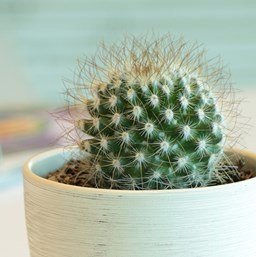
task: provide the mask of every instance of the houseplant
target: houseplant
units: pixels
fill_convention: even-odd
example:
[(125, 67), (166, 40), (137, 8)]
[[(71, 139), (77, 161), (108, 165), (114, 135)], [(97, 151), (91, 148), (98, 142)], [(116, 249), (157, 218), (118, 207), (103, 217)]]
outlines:
[[(228, 101), (229, 94), (226, 90), (227, 81), (221, 68), (206, 60), (203, 52), (195, 45), (186, 44), (182, 39), (174, 40), (169, 36), (165, 36), (154, 41), (146, 37), (126, 39), (118, 45), (102, 46), (95, 58), (88, 59), (80, 65), (75, 89), (67, 92), (80, 108), (80, 115), (72, 116), (75, 131), (79, 134), (76, 140), (77, 147), (53, 150), (34, 157), (24, 166), (24, 183), (27, 227), (32, 257), (47, 256), (55, 257), (66, 256), (100, 256), (115, 257), (152, 256), (199, 257), (208, 256), (253, 257), (256, 253), (256, 247), (254, 241), (256, 237), (256, 204), (253, 196), (256, 196), (256, 178), (231, 183), (239, 177), (237, 160), (244, 157), (246, 167), (254, 172), (256, 162), (255, 155), (242, 151), (227, 149), (231, 139), (235, 137), (231, 130), (232, 121), (228, 117), (235, 117), (234, 101)], [(69, 164), (70, 159), (77, 160), (75, 166), (67, 166), (74, 172), (72, 185), (60, 183), (46, 179), (49, 173)], [(83, 187), (74, 185), (77, 180), (83, 181)], [(84, 138), (84, 134), (89, 134), (91, 138)], [(229, 116), (231, 108), (234, 112)], [(58, 180), (57, 174), (53, 179)]]

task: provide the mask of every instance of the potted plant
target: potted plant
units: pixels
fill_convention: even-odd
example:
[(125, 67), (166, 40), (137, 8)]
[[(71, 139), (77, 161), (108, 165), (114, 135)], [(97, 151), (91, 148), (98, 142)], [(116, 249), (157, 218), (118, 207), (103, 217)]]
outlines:
[[(165, 256), (186, 257), (256, 257), (256, 179), (253, 178), (256, 164), (256, 154), (230, 148), (230, 139), (236, 137), (236, 130), (231, 130), (234, 102), (228, 100), (231, 91), (226, 91), (227, 82), (223, 69), (218, 65), (206, 60), (204, 53), (197, 45), (191, 45), (181, 40), (174, 40), (169, 35), (156, 39), (130, 37), (118, 44), (108, 47), (103, 44), (96, 56), (80, 64), (76, 84), (73, 90), (68, 91), (76, 106), (81, 106), (79, 116), (72, 115), (74, 129), (78, 134), (75, 146), (52, 150), (33, 157), (24, 165), (24, 183), (26, 220), (31, 257), (83, 257), (147, 257)], [(244, 179), (247, 171), (251, 172), (250, 179)], [(86, 134), (91, 135), (89, 139), (84, 138)]]

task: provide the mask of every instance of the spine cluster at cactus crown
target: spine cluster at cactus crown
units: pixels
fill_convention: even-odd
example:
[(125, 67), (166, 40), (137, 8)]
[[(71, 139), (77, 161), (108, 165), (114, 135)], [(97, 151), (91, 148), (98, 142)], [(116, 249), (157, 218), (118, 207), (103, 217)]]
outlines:
[(230, 163), (223, 151), (229, 137), (225, 117), (225, 108), (232, 109), (232, 103), (228, 103), (223, 90), (227, 84), (223, 70), (205, 59), (204, 51), (196, 45), (186, 44), (182, 39), (176, 40), (167, 35), (158, 39), (146, 37), (137, 38), (133, 37), (126, 38), (121, 43), (107, 47), (103, 44), (94, 58), (88, 59), (80, 66), (77, 85), (72, 95), (78, 104), (85, 108), (84, 116), (74, 122), (76, 128), (92, 138), (88, 140), (80, 139), (78, 143), (81, 149), (89, 153), (90, 170), (88, 178), (98, 187), (121, 189), (160, 189), (185, 188), (212, 185), (217, 178), (224, 183), (226, 172), (222, 167), (223, 163)]

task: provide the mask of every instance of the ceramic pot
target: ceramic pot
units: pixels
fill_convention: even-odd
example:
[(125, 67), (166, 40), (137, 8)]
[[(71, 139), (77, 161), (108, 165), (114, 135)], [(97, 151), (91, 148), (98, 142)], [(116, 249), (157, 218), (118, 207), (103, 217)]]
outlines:
[[(24, 166), (24, 185), (26, 220), (31, 257), (171, 257), (256, 257), (256, 178), (240, 182), (218, 186), (190, 189), (138, 191), (97, 189), (72, 186), (50, 181), (45, 178), (48, 173), (62, 166), (72, 155), (73, 149), (56, 149), (38, 155), (30, 159)], [(239, 153), (245, 157), (248, 167), (256, 171), (256, 155), (248, 152), (243, 151)]]

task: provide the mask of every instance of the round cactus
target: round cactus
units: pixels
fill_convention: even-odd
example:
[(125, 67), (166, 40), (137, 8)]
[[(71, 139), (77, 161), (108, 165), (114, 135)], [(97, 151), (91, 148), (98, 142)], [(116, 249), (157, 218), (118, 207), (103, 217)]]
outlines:
[[(222, 75), (221, 71), (210, 73), (211, 70), (203, 60), (203, 52), (197, 50), (196, 46), (189, 47), (181, 41), (175, 42), (168, 37), (153, 41), (142, 39), (134, 39), (128, 45), (127, 41), (110, 48), (102, 47), (101, 56), (96, 56), (95, 60), (101, 60), (100, 64), (93, 60), (87, 60), (90, 69), (86, 70), (84, 65), (80, 71), (80, 81), (76, 97), (87, 109), (90, 116), (77, 120), (76, 125), (82, 132), (91, 136), (90, 140), (82, 140), (79, 144), (81, 149), (89, 153), (90, 171), (89, 179), (94, 182), (97, 187), (127, 189), (161, 189), (206, 186), (212, 183), (216, 173), (216, 167), (223, 158), (226, 139), (224, 127), (224, 119), (219, 109), (220, 98), (213, 92)], [(91, 75), (90, 79), (84, 79), (87, 74)]]

